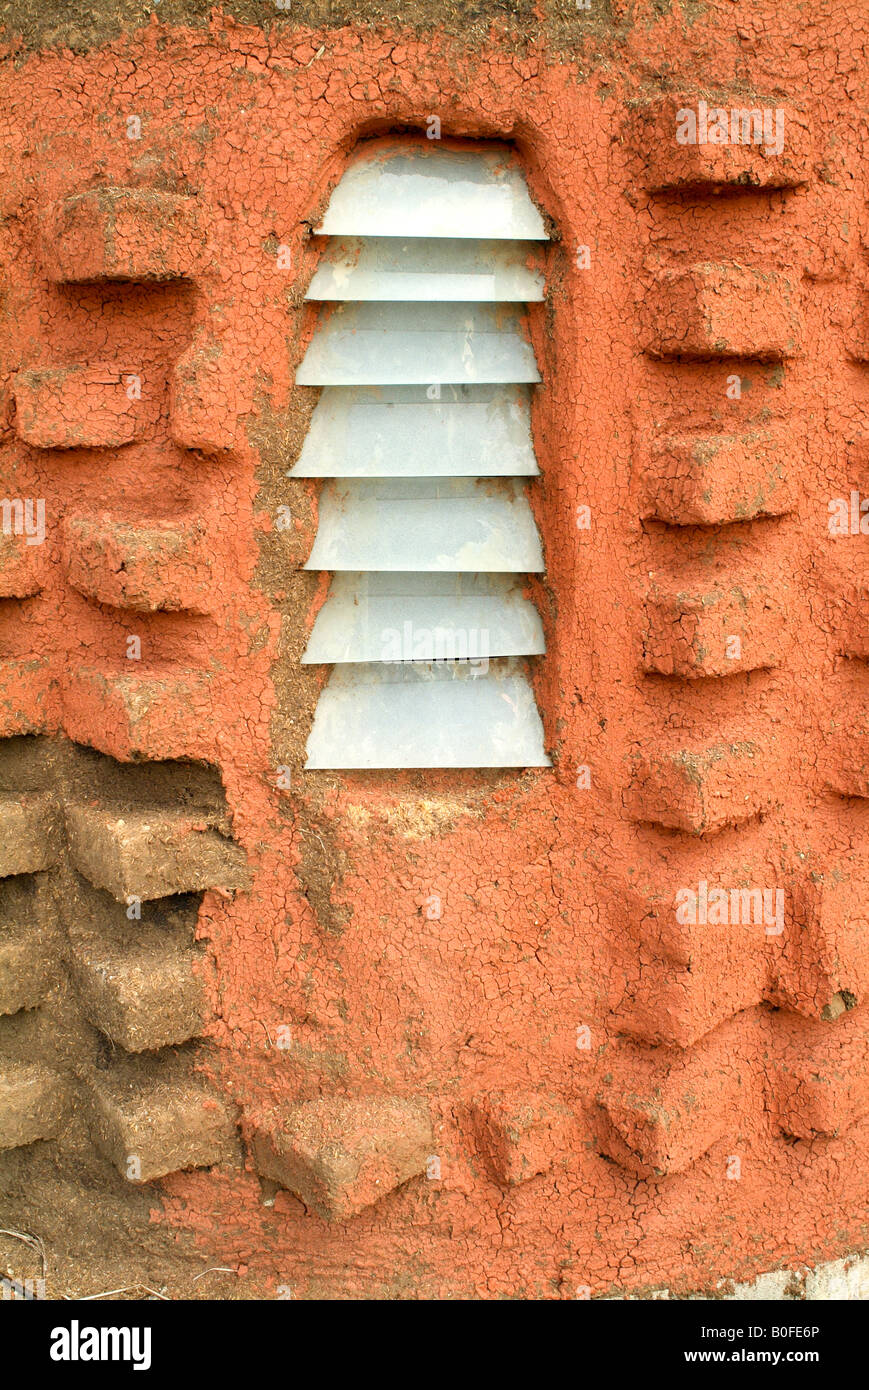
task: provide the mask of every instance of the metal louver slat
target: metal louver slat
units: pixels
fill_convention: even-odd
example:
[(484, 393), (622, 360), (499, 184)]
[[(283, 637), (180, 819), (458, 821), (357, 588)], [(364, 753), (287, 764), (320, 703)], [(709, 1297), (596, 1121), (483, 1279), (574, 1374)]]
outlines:
[(414, 145), (396, 138), (370, 142), (349, 164), (333, 194), (317, 233), (341, 236), (385, 236), (528, 240), (548, 240), (541, 215), (531, 200), (515, 152), (505, 145), (467, 146), (448, 141), (424, 142)]
[(431, 400), (425, 387), (325, 388), (317, 405), (299, 458), (290, 477), (531, 476), (539, 474), (531, 437), (530, 405), (527, 387), (443, 386), (440, 400)]
[(551, 764), (544, 751), (542, 725), (530, 684), (513, 662), (492, 663), (484, 675), (467, 666), (409, 665), (345, 665), (336, 667), (319, 699), (308, 745), (307, 769), (545, 767)]
[(446, 383), (528, 383), (541, 381), (533, 350), (522, 332), (522, 318), (514, 309), (475, 304), (429, 303), (423, 305), (390, 302), (340, 304), (323, 308), (316, 333), (295, 376), (298, 385), (326, 386), (387, 385)]
[(544, 650), (543, 626), (535, 606), (521, 595), (521, 585), (506, 575), (390, 573), (336, 573), (327, 599), (318, 615), (302, 662), (319, 663), (470, 660), (480, 665), (490, 657), (541, 654)]
[(336, 239), (327, 245), (305, 298), (310, 300), (449, 302), (537, 302), (543, 300), (543, 276), (534, 266), (534, 243), (420, 239), (404, 240), (394, 237)]
[(533, 573), (543, 570), (542, 549), (533, 516), (521, 483), (505, 479), (421, 479), (331, 480), (324, 485), (320, 498), (318, 531), (305, 569), (346, 570), (485, 572)]

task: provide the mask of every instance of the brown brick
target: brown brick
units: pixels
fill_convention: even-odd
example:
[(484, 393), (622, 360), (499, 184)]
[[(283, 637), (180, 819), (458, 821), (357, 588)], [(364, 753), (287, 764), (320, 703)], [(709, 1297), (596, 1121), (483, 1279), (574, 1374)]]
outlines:
[(115, 907), (117, 923), (104, 922), (100, 931), (70, 923), (70, 968), (81, 1007), (90, 1022), (116, 1044), (130, 1052), (153, 1050), (172, 1044), (179, 1044), (203, 1033), (203, 990), (201, 974), (193, 973), (196, 965), (202, 966), (202, 954), (194, 948), (190, 931), (180, 924), (173, 927), (164, 922), (126, 921), (122, 907)]
[(40, 1064), (12, 1063), (0, 1061), (0, 1149), (17, 1148), (34, 1142), (53, 1138), (58, 1131), (66, 1105), (66, 1098), (62, 1078)]
[(246, 857), (239, 846), (221, 836), (200, 818), (186, 812), (156, 807), (149, 811), (138, 810), (124, 813), (82, 805), (67, 805), (66, 818), (70, 854), (77, 868), (91, 883), (111, 893), (121, 903), (130, 895), (146, 900), (212, 888), (234, 889), (247, 885)]
[(58, 850), (57, 821), (51, 798), (45, 795), (33, 795), (18, 798), (6, 797), (0, 798), (0, 877), (38, 872), (52, 866), (56, 861)]
[(253, 1129), (253, 1151), (256, 1170), (296, 1194), (306, 1205), (326, 1219), (338, 1221), (349, 1219), (424, 1171), (434, 1143), (428, 1107), (421, 1101), (382, 1096), (353, 1098), (325, 1097), (276, 1111)]
[(22, 1010), (35, 1008), (42, 1002), (49, 987), (50, 972), (46, 944), (42, 935), (26, 925), (13, 928), (0, 926), (0, 1015), (9, 1015)]
[(162, 1057), (127, 1059), (108, 1070), (96, 1074), (92, 1083), (91, 1125), (94, 1141), (119, 1172), (133, 1182), (148, 1182), (177, 1171), (232, 1162), (236, 1153), (235, 1117), (231, 1106), (181, 1063)]

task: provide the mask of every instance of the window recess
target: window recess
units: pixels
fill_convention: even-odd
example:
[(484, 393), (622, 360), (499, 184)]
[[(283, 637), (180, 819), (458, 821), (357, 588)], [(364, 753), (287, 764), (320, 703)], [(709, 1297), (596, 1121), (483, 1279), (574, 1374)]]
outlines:
[(323, 389), (292, 477), (323, 478), (318, 531), (306, 568), (333, 572), (329, 595), (315, 622), (303, 661), (335, 667), (320, 697), (306, 755), (308, 769), (522, 767), (550, 765), (526, 664), (545, 650), (540, 617), (523, 592), (527, 575), (543, 573), (542, 547), (525, 488), (540, 475), (530, 432), (530, 393), (541, 380), (522, 310), (545, 295), (539, 247), (548, 237), (513, 153), (504, 145), (451, 146), (449, 142), (391, 139), (364, 145), (336, 187), (317, 235), (326, 240), (307, 298), (320, 305), (314, 336), (296, 375), (297, 384)]

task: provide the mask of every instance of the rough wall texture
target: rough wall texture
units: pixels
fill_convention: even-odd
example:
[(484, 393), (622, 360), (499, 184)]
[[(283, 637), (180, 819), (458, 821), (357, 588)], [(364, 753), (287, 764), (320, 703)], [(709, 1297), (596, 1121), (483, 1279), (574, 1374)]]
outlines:
[[(859, 501), (869, 493), (866, 167), (869, 17), (858, 4), (641, 4), (445, 7), (443, 29), (365, 5), (332, 14), (256, 5), (209, 16), (168, 0), (138, 29), (133, 5), (88, 23), (10, 4), (2, 88), (2, 493), (45, 502), (45, 543), (30, 545), (12, 509), (0, 553), (0, 1114), (2, 1225), (43, 1238), (52, 1293), (147, 1285), (185, 1296), (569, 1298), (709, 1290), (774, 1269), (842, 1258), (866, 1248), (868, 755), (866, 543)], [(547, 576), (535, 589), (549, 648), (534, 677), (554, 769), (531, 774), (303, 774), (304, 748), (321, 674), (298, 663), (326, 582), (301, 570), (316, 529), (317, 487), (287, 480), (317, 396), (293, 382), (312, 324), (302, 299), (319, 254), (309, 232), (355, 143), (374, 132), (423, 129), (435, 113), (447, 135), (513, 140), (552, 231), (547, 300), (530, 325), (544, 380), (533, 407)], [(785, 111), (783, 151), (676, 144), (674, 113), (699, 103)], [(703, 886), (770, 893), (769, 921), (680, 920), (677, 895)], [(8, 1240), (0, 1250), (13, 1272), (34, 1275), (28, 1248)], [(847, 500), (846, 534), (831, 534), (829, 503)]]

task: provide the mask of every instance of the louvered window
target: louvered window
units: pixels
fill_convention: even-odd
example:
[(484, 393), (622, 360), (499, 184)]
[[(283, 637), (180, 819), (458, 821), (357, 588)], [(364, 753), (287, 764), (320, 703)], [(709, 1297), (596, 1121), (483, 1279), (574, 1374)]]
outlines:
[(334, 665), (319, 700), (307, 749), (309, 769), (510, 767), (547, 766), (542, 727), (525, 667), (544, 650), (541, 618), (522, 590), (544, 568), (540, 542), (525, 483), (539, 474), (531, 437), (530, 392), (541, 378), (522, 318), (524, 305), (544, 298), (538, 244), (548, 237), (510, 148), (389, 139), (363, 146), (336, 187), (317, 235), (324, 239), (322, 257), (306, 297), (322, 304), (314, 336), (295, 379), (299, 385), (323, 388), (302, 452), (290, 476), (323, 479), (317, 535), (306, 568), (333, 572), (330, 593), (316, 620), (303, 661)]

